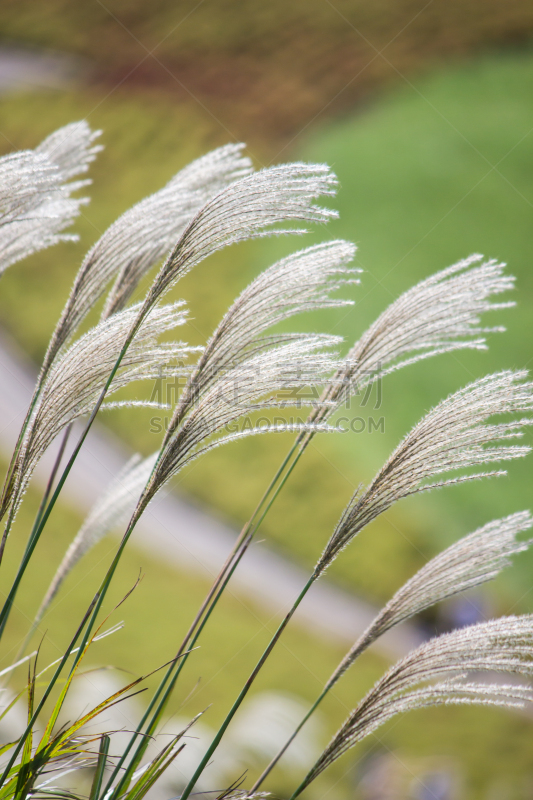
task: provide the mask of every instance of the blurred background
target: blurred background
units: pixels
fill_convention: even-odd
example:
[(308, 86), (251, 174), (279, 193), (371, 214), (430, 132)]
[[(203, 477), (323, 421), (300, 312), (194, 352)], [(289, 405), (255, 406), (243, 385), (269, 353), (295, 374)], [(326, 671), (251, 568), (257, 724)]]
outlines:
[[(256, 167), (297, 159), (328, 162), (339, 176), (339, 220), (298, 240), (286, 238), (245, 244), (218, 254), (183, 279), (175, 296), (186, 297), (193, 319), (182, 338), (202, 344), (237, 293), (263, 268), (282, 255), (324, 238), (343, 237), (357, 242), (362, 284), (351, 289), (355, 307), (294, 320), (293, 327), (342, 334), (348, 347), (395, 297), (420, 279), (474, 252), (506, 261), (518, 279), (517, 308), (498, 312), (488, 324), (505, 324), (507, 333), (491, 335), (488, 353), (455, 353), (410, 367), (384, 381), (381, 395), (347, 413), (364, 421), (354, 433), (316, 438), (263, 526), (263, 538), (290, 563), (310, 568), (357, 484), (370, 479), (405, 432), (440, 398), (494, 369), (530, 367), (533, 360), (533, 2), (529, 0), (332, 0), (255, 1), (251, 0), (86, 0), (2, 0), (0, 7), (0, 152), (33, 147), (57, 127), (81, 118), (102, 131), (105, 148), (91, 168), (90, 202), (73, 228), (81, 240), (37, 254), (7, 271), (0, 288), (0, 324), (13, 353), (39, 364), (84, 252), (119, 214), (164, 183), (188, 161), (225, 142), (245, 141)], [(525, 714), (451, 708), (420, 712), (394, 721), (346, 756), (307, 793), (331, 800), (520, 800), (533, 797), (533, 717)], [(451, 489), (405, 502), (374, 523), (336, 562), (327, 577), (346, 593), (377, 607), (437, 551), (489, 520), (530, 506), (533, 461), (511, 464), (507, 478)], [(274, 720), (298, 718), (299, 709), (314, 699), (348, 644), (308, 625), (296, 624), (263, 674), (206, 789), (221, 785), (248, 769), (254, 776), (282, 734)], [(145, 578), (119, 613), (127, 627), (93, 652), (94, 664), (140, 673), (167, 661), (205, 592), (206, 578), (133, 546), (122, 565), (115, 600), (131, 586), (141, 569)], [(196, 744), (221, 720), (279, 618), (256, 597), (236, 591), (226, 599), (193, 660), (174, 703), (175, 724), (208, 707)], [(235, 531), (246, 521), (292, 440), (288, 436), (249, 439), (212, 452), (180, 475), (175, 492), (216, 521)], [(533, 610), (533, 551), (487, 588), (431, 612), (416, 624), (427, 635), (465, 622)], [(270, 789), (285, 795), (313, 756), (387, 664), (386, 652), (369, 653), (327, 701), (305, 745), (272, 778)], [(73, 575), (40, 629), (54, 631), (50, 654), (62, 645), (109, 561), (114, 541), (102, 541)], [(22, 597), (9, 634), (14, 649), (80, 519), (80, 511), (65, 502), (54, 515), (36, 572)], [(130, 412), (105, 418), (105, 424), (129, 447), (148, 455), (161, 439), (151, 412)], [(94, 672), (93, 691), (118, 683), (124, 680), (119, 671)], [(35, 488), (18, 522), (20, 545), (40, 494)]]

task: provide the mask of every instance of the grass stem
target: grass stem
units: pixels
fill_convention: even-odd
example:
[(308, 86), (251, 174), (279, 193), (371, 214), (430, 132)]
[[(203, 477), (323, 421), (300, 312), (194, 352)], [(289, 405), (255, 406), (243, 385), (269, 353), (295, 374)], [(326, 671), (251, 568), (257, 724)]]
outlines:
[(246, 682), (213, 740), (194, 774), (181, 796), (180, 800), (187, 800), (198, 779), (209, 762), (232, 719), (248, 693), (255, 679), (280, 638), (284, 630), (315, 580), (314, 572), (305, 585), (292, 607), (279, 626)]

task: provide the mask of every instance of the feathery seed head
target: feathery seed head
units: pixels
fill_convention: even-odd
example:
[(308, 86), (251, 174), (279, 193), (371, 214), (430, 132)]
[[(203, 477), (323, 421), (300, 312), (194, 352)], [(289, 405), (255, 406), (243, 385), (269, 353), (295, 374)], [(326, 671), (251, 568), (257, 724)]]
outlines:
[[(56, 436), (72, 422), (91, 411), (114, 366), (125, 339), (138, 313), (139, 306), (133, 306), (100, 323), (73, 343), (52, 366), (45, 379), (29, 422), (19, 454), (16, 469), (17, 477), (13, 503), (17, 505), (37, 462)], [(174, 359), (181, 361), (197, 350), (179, 342), (158, 343), (157, 338), (165, 332), (185, 323), (187, 314), (183, 301), (154, 309), (145, 319), (124, 358), (110, 386), (110, 394), (136, 380), (161, 378), (162, 371), (171, 376), (187, 374), (183, 366), (173, 366), (170, 362)]]
[(134, 206), (117, 219), (90, 250), (82, 263), (69, 298), (50, 344), (43, 368), (44, 373), (83, 318), (102, 295), (110, 280), (117, 278), (107, 299), (103, 314), (104, 319), (122, 309), (131, 297), (141, 279), (167, 253), (200, 208), (227, 184), (251, 172), (250, 160), (242, 155), (243, 145), (230, 145), (218, 149), (197, 160), (175, 175), (165, 187)]
[[(505, 617), (454, 631), (435, 638), (415, 649), (391, 668), (375, 685), (348, 718), (314, 766), (298, 790), (298, 794), (326, 768), (352, 747), (397, 713), (440, 704), (479, 704), (509, 706), (523, 705), (524, 700), (533, 700), (532, 686), (511, 686), (464, 681), (470, 672), (496, 672), (533, 677), (533, 614), (517, 617)], [(452, 676), (443, 682), (416, 689), (420, 685), (444, 676)]]
[(69, 180), (77, 175), (88, 171), (89, 164), (95, 160), (97, 153), (103, 151), (103, 146), (94, 144), (95, 140), (101, 135), (102, 131), (92, 131), (85, 121), (81, 120), (67, 125), (52, 133), (35, 148), (35, 152), (46, 156), (59, 168), (63, 180)]
[(217, 796), (216, 800), (258, 800), (258, 798), (263, 798), (270, 797), (272, 793), (266, 792), (254, 792), (250, 793), (244, 790), (239, 790), (235, 791), (224, 792), (218, 796)]
[(455, 543), (431, 560), (400, 588), (350, 650), (330, 679), (327, 685), (333, 685), (369, 645), (391, 628), (437, 603), (456, 594), (470, 589), (494, 578), (511, 563), (511, 556), (524, 551), (531, 545), (532, 540), (517, 539), (518, 535), (533, 526), (533, 518), (529, 511), (522, 511), (501, 519), (494, 520)]
[(347, 301), (330, 297), (332, 293), (345, 284), (354, 282), (358, 271), (348, 268), (356, 249), (350, 242), (334, 241), (305, 249), (278, 262), (263, 272), (240, 295), (226, 314), (210, 339), (177, 405), (169, 425), (162, 452), (146, 496), (151, 497), (167, 480), (192, 459), (212, 448), (244, 436), (276, 431), (331, 430), (327, 425), (248, 424), (245, 430), (234, 430), (239, 419), (256, 412), (294, 405), (308, 405), (299, 393), (300, 389), (326, 383), (338, 362), (324, 348), (335, 346), (342, 341), (337, 337), (302, 334), (264, 335), (268, 328), (298, 313), (312, 309), (344, 305)]
[(332, 298), (331, 294), (346, 284), (359, 282), (355, 277), (360, 271), (348, 267), (356, 249), (353, 244), (341, 240), (328, 242), (299, 251), (274, 264), (259, 275), (238, 297), (223, 318), (211, 337), (182, 397), (170, 425), (170, 429), (199, 394), (205, 391), (217, 377), (221, 370), (225, 371), (258, 353), (289, 342), (295, 338), (295, 334), (264, 335), (268, 328), (297, 314), (320, 308), (339, 307), (350, 304), (350, 300)]
[(485, 476), (505, 474), (500, 471), (465, 475), (436, 482), (427, 482), (449, 472), (524, 456), (530, 451), (531, 447), (499, 443), (522, 437), (522, 427), (531, 424), (531, 418), (488, 424), (487, 420), (493, 416), (507, 413), (516, 414), (533, 410), (533, 384), (524, 380), (527, 375), (525, 371), (505, 371), (482, 378), (449, 396), (426, 415), (408, 434), (365, 490), (358, 490), (344, 513), (315, 569), (319, 575), (359, 531), (395, 502), (415, 493)]
[(326, 165), (292, 163), (268, 168), (240, 179), (223, 190), (202, 208), (186, 229), (162, 268), (147, 297), (147, 306), (156, 301), (176, 280), (209, 255), (227, 246), (249, 239), (285, 233), (304, 233), (305, 229), (278, 229), (273, 226), (291, 221), (316, 222), (325, 222), (338, 214), (334, 211), (318, 206), (312, 202), (319, 196), (330, 196), (334, 194), (337, 184), (336, 178)]
[(482, 256), (474, 255), (437, 273), (408, 290), (389, 306), (354, 345), (348, 355), (348, 363), (339, 372), (323, 397), (330, 402), (313, 413), (313, 418), (327, 419), (354, 392), (363, 388), (368, 384), (404, 366), (428, 357), (459, 349), (487, 349), (484, 334), (504, 330), (500, 327), (485, 327), (480, 324), (481, 315), (488, 311), (511, 307), (513, 302), (494, 303), (492, 297), (514, 288), (514, 278), (504, 274), (505, 265), (492, 260), (480, 263)]
[(62, 241), (76, 239), (73, 235), (59, 234), (62, 230), (73, 222), (86, 198), (72, 198), (71, 194), (88, 182), (65, 182), (76, 175), (87, 170), (87, 166), (100, 148), (91, 144), (100, 132), (94, 132), (83, 122), (65, 126), (48, 137), (33, 151), (23, 151), (0, 157), (0, 275), (9, 266), (32, 253)]
[(137, 231), (137, 242), (131, 241), (131, 253), (122, 252), (122, 266), (118, 272), (116, 281), (106, 301), (102, 317), (107, 317), (124, 306), (149, 268), (171, 248), (186, 226), (203, 205), (228, 185), (252, 173), (253, 169), (250, 159), (242, 155), (243, 143), (223, 146), (194, 161), (175, 175), (163, 189), (149, 197), (127, 212), (128, 220), (121, 218), (122, 222), (135, 227), (144, 226), (142, 230)]
[[(235, 439), (260, 433), (308, 430), (307, 424), (277, 425), (248, 425), (241, 431), (233, 432), (239, 420), (257, 412), (310, 404), (313, 398), (297, 395), (302, 390), (326, 382), (338, 363), (333, 354), (324, 350), (339, 343), (339, 337), (301, 334), (292, 336), (291, 341), (263, 351), (259, 350), (226, 371), (219, 371), (214, 382), (190, 404), (173, 430), (168, 433), (146, 494), (146, 502), (175, 474), (188, 462), (209, 450)], [(322, 424), (317, 429), (326, 431), (335, 430)]]

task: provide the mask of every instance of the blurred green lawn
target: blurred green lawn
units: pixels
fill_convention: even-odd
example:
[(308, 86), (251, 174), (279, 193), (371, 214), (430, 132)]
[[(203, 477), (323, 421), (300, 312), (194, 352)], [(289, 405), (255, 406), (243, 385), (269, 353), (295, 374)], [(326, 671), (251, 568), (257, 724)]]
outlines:
[[(194, 320), (182, 337), (202, 343), (232, 299), (260, 269), (278, 256), (321, 238), (343, 236), (358, 242), (358, 264), (365, 269), (362, 286), (352, 289), (357, 305), (343, 313), (312, 315), (294, 325), (344, 334), (349, 345), (391, 300), (418, 280), (476, 250), (506, 260), (519, 279), (518, 309), (494, 314), (494, 325), (504, 321), (509, 331), (491, 337), (490, 353), (441, 357), (390, 377), (383, 387), (383, 407), (353, 412), (385, 416), (385, 433), (328, 436), (316, 440), (263, 527), (266, 536), (299, 560), (311, 565), (357, 482), (369, 479), (399, 439), (426, 409), (452, 390), (491, 370), (526, 366), (532, 356), (531, 189), (533, 56), (527, 53), (480, 59), (420, 81), (312, 134), (303, 146), (282, 155), (331, 162), (342, 184), (334, 205), (342, 213), (339, 221), (311, 236), (245, 245), (221, 253), (186, 277), (175, 294), (187, 298)], [(112, 220), (135, 201), (158, 188), (184, 163), (225, 140), (204, 117), (167, 99), (118, 91), (104, 102), (96, 91), (82, 90), (64, 94), (17, 95), (0, 100), (5, 148), (32, 146), (57, 126), (81, 117), (103, 130), (106, 149), (91, 170), (93, 201), (76, 225), (83, 242), (54, 248), (13, 267), (2, 280), (0, 317), (36, 361), (42, 355), (83, 253)], [(509, 479), (449, 490), (405, 503), (372, 526), (339, 560), (329, 575), (372, 600), (384, 599), (425, 560), (447, 543), (493, 517), (529, 506), (532, 465), (512, 464)], [(467, 769), (469, 798), (483, 798), (482, 789), (494, 776), (533, 769), (527, 746), (529, 721), (496, 712), (451, 710), (422, 713), (393, 725), (382, 738), (404, 755), (435, 752), (457, 756)], [(191, 615), (205, 588), (131, 552), (123, 566), (116, 598), (135, 581), (141, 563), (148, 574), (123, 613), (133, 621), (125, 631), (98, 646), (101, 657), (137, 671), (149, 669), (173, 654), (162, 614), (155, 625), (153, 607), (175, 609), (181, 627)], [(246, 519), (292, 439), (279, 436), (246, 441), (213, 452), (181, 475), (178, 486), (238, 525)], [(325, 676), (338, 656), (295, 629), (287, 645), (296, 653), (295, 669), (287, 667), (285, 651), (265, 675), (261, 688), (280, 684), (311, 699), (319, 684), (297, 661)], [(190, 672), (189, 691), (199, 674), (211, 676), (230, 629), (238, 651), (269, 620), (230, 597)], [(108, 561), (112, 541), (101, 544), (72, 579), (50, 620), (50, 630), (67, 632), (67, 612), (82, 608), (98, 572)], [(261, 634), (205, 692), (197, 692), (187, 710), (195, 711), (215, 700), (210, 720), (218, 719), (259, 649)], [(497, 583), (497, 611), (530, 609), (532, 557), (525, 556)], [(30, 615), (47, 574), (77, 526), (73, 516), (62, 510), (41, 549), (50, 562), (27, 586), (36, 593), (24, 596), (20, 614)], [(142, 452), (154, 450), (159, 438), (149, 433), (149, 415), (141, 412), (105, 420)], [(343, 687), (342, 702), (348, 706), (376, 672), (377, 662), (371, 658), (361, 677)], [(137, 647), (137, 623), (150, 631), (150, 647)], [(509, 740), (517, 743), (505, 761), (486, 757), (501, 752)], [(331, 726), (343, 717), (341, 703), (331, 713)], [(18, 521), (21, 532), (31, 519), (30, 507)]]
[[(517, 276), (516, 308), (495, 313), (483, 320), (487, 324), (506, 324), (506, 333), (489, 335), (489, 353), (458, 353), (423, 362), (384, 380), (382, 408), (373, 409), (373, 396), (363, 413), (385, 418), (385, 434), (331, 436), (320, 440), (317, 446), (352, 485), (371, 476), (400, 438), (425, 411), (450, 392), (491, 371), (531, 367), (533, 356), (533, 184), (530, 177), (533, 158), (533, 54), (481, 59), (438, 74), (379, 100), (369, 109), (314, 133), (299, 153), (305, 159), (320, 159), (334, 166), (342, 185), (335, 203), (341, 218), (328, 226), (328, 236), (354, 239), (359, 247), (357, 262), (364, 270), (362, 286), (355, 290), (356, 305), (343, 315), (331, 315), (323, 329), (344, 335), (349, 343), (401, 292), (430, 274), (476, 251), (506, 261), (510, 272)], [(533, 465), (531, 458), (509, 465), (509, 478), (480, 482), (415, 499), (386, 517), (402, 538), (427, 552), (490, 519), (530, 505)], [(358, 566), (362, 561), (372, 582), (377, 548), (391, 570), (395, 570), (396, 548), (387, 557), (388, 544), (377, 526), (348, 551), (338, 568), (346, 578), (356, 573), (358, 582), (366, 580)], [(532, 554), (508, 575), (509, 594), (519, 596), (531, 589)], [(286, 242), (275, 241), (270, 247), (269, 258), (287, 250)], [(525, 607), (529, 609), (533, 597), (525, 597)], [(389, 531), (398, 548), (401, 540)]]

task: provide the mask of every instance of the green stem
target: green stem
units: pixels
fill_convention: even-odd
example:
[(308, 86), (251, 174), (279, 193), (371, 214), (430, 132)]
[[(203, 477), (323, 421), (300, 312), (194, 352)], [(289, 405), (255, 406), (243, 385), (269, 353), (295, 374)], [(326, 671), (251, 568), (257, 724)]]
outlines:
[[(271, 501), (257, 524), (253, 527), (254, 521), (299, 444), (300, 439), (298, 437), (275, 474), (253, 513), (250, 519), (242, 529), (229, 555), (209, 591), (184, 638), (177, 652), (177, 658), (183, 653), (192, 637), (189, 649), (193, 647), (228, 583), (270, 507), (273, 501)], [(110, 789), (112, 783), (122, 766), (135, 741), (141, 733), (142, 729), (167, 683), (175, 666), (175, 661), (169, 668), (159, 685), (147, 709), (121, 757), (116, 764), (111, 776), (108, 781), (104, 794)], [(150, 723), (149, 728), (152, 732), (165, 707), (171, 692), (188, 657), (188, 654), (178, 664), (175, 675), (170, 686), (165, 693)], [(119, 786), (125, 783), (128, 773), (123, 776)], [(297, 456), (296, 461), (300, 457), (302, 450)], [(292, 470), (294, 463), (290, 468), (289, 475)], [(139, 745), (142, 749), (144, 741)], [(137, 760), (137, 752), (133, 760)], [(277, 491), (273, 499), (277, 496)]]
[(292, 742), (296, 737), (302, 728), (315, 711), (328, 692), (331, 686), (327, 685), (311, 707), (290, 737), (278, 753), (269, 764), (249, 791), (250, 794), (258, 790), (260, 786), (284, 754)]
[(100, 610), (117, 567), (125, 547), (134, 529), (139, 517), (134, 513), (111, 564), (107, 571), (93, 600), (92, 604), (93, 610), (85, 631), (82, 640), (78, 654), (74, 661), (71, 672), (76, 668), (78, 662), (82, 656), (83, 652), (88, 641)]
[(189, 782), (181, 796), (180, 800), (187, 800), (198, 779), (211, 758), (231, 721), (247, 694), (259, 672), (277, 643), (283, 631), (289, 622), (293, 615), (315, 580), (314, 572), (300, 593), (294, 604), (278, 628), (271, 640), (242, 689), (204, 756), (193, 776)]
[[(66, 429), (49, 478), (46, 489), (40, 504), (34, 523), (34, 528), (38, 525), (51, 492), (53, 484), (63, 456), (72, 427), (70, 424)], [(19, 660), (23, 655), (25, 650), (41, 620), (41, 615), (34, 619), (26, 636), (18, 652), (15, 660)], [(28, 542), (27, 549), (31, 545), (31, 536)]]
[(307, 787), (309, 779), (311, 772), (309, 772), (301, 783), (294, 792), (289, 799), (290, 800), (295, 800), (296, 797), (301, 794), (302, 791)]
[[(153, 733), (189, 654), (178, 663), (179, 656), (184, 652), (190, 640), (189, 651), (194, 646), (247, 548), (310, 439), (308, 438), (255, 526), (254, 521), (260, 512), (302, 439), (300, 434), (272, 479), (248, 522), (241, 531), (225, 563), (216, 578), (193, 621), (173, 661), (159, 685), (148, 707), (116, 765), (107, 783), (104, 794), (108, 792), (124, 763), (136, 740), (141, 734), (144, 726), (169, 680), (169, 685), (152, 716), (147, 731)], [(144, 736), (132, 761), (113, 793), (114, 798), (130, 778), (133, 770), (146, 749), (146, 740)], [(106, 589), (102, 583), (93, 619), (99, 611)], [(129, 538), (131, 531), (127, 531), (125, 537)], [(92, 627), (92, 619), (88, 627)], [(115, 560), (120, 556), (120, 550)], [(113, 572), (116, 565), (112, 567)]]
[[(142, 734), (142, 730), (157, 701), (161, 695), (168, 681), (171, 680), (153, 715), (140, 743), (123, 777), (114, 790), (110, 800), (120, 797), (120, 792), (129, 781), (132, 775), (143, 756), (170, 697), (184, 665), (218, 601), (251, 542), (251, 537), (249, 537), (235, 559), (222, 583), (219, 587), (213, 602), (208, 609), (197, 630), (190, 642), (188, 650), (178, 662), (177, 660), (187, 646), (183, 642), (162, 680), (129, 743), (115, 767), (104, 792), (105, 795), (119, 771), (133, 745), (136, 738)], [(175, 673), (172, 677), (172, 672), (175, 668)]]
[[(190, 652), (194, 646), (240, 561), (271, 507), (312, 437), (307, 438), (267, 505), (259, 519), (254, 526), (254, 521), (264, 505), (301, 441), (303, 434), (299, 435), (275, 474), (248, 522), (243, 528), (232, 550), (210, 589), (178, 650), (176, 658), (183, 653), (188, 644)], [(113, 781), (119, 772), (136, 739), (141, 735), (143, 728), (157, 701), (171, 677), (172, 672), (176, 667), (176, 672), (156, 710), (145, 733), (152, 734), (174, 688), (180, 673), (184, 666), (189, 654), (178, 662), (173, 661), (157, 689), (147, 709), (121, 757), (117, 763), (108, 781), (104, 794), (110, 789)], [(143, 738), (128, 769), (114, 791), (113, 797), (118, 796), (118, 792), (127, 782), (132, 766), (138, 763), (147, 747), (147, 739)]]
[[(305, 448), (305, 445), (297, 454), (292, 463), (286, 472), (256, 524), (251, 535), (254, 536), (259, 528), (282, 489), (303, 453)], [(284, 462), (283, 467), (287, 464), (290, 456), (293, 454), (299, 442), (297, 440)], [(276, 478), (281, 474), (281, 470), (278, 471)], [(273, 487), (274, 481), (272, 481), (269, 490)]]
[(96, 416), (126, 352), (143, 321), (142, 310), (129, 333), (112, 370), (75, 448), (59, 480), (56, 488), (46, 508), (33, 526), (27, 549), (23, 557), (16, 576), (0, 614), (0, 637), (2, 636), (20, 583), (33, 553), (59, 495), (93, 423)]
[(36, 721), (65, 665), (73, 650), (93, 607), (95, 601), (93, 600), (86, 612), (74, 636), (66, 650), (56, 670), (34, 712), (26, 728), (13, 752), (9, 761), (0, 779), (0, 786), (3, 785), (20, 752), (23, 748), (27, 738), (34, 726)]
[(314, 712), (318, 706), (346, 671), (367, 648), (372, 643), (373, 639), (368, 637), (363, 634), (346, 656), (340, 663), (328, 680), (319, 696), (293, 733), (278, 753), (273, 759), (250, 790), (251, 793), (257, 790), (280, 759), (288, 748), (303, 726)]
[(110, 741), (110, 737), (104, 733), (100, 741), (99, 755), (96, 769), (93, 780), (89, 797), (89, 800), (97, 800), (100, 791), (105, 769), (107, 764)]
[(51, 493), (56, 476), (64, 454), (73, 425), (71, 422), (64, 431), (63, 437), (51, 472), (48, 480), (47, 485), (38, 510), (36, 518), (37, 525), (41, 518)]

